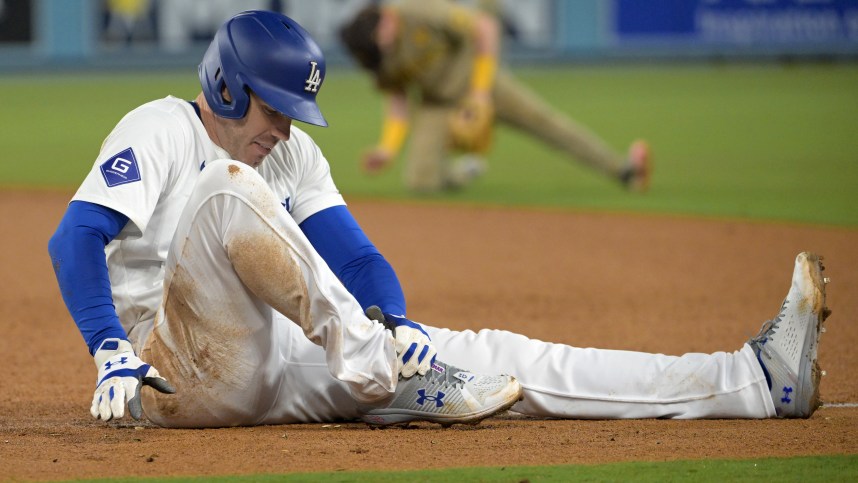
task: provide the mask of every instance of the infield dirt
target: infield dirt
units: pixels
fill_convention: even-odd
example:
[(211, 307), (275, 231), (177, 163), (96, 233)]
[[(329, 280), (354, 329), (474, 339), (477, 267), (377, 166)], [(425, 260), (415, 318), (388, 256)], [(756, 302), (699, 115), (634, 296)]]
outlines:
[(319, 471), (528, 465), (858, 453), (858, 350), (858, 230), (833, 227), (662, 216), (629, 215), (353, 201), (349, 207), (397, 271), (409, 300), (409, 315), (416, 320), (457, 329), (500, 328), (539, 339), (575, 345), (673, 354), (736, 350), (778, 311), (789, 284), (795, 254), (812, 250), (825, 256), (828, 305), (833, 311), (820, 344), (820, 364), (827, 373), (820, 391), (825, 404), (810, 420), (602, 421), (526, 419), (509, 414), (472, 426), (448, 428), (420, 424), (408, 429), (372, 430), (360, 423), (290, 425), (202, 430), (164, 430), (143, 422), (124, 421), (105, 424), (88, 416), (96, 368), (60, 297), (47, 252), (47, 243), (72, 193), (0, 191), (1, 263), (4, 275), (0, 301), (0, 352), (3, 356), (0, 384), (0, 480), (37, 480), (167, 475), (217, 475)]

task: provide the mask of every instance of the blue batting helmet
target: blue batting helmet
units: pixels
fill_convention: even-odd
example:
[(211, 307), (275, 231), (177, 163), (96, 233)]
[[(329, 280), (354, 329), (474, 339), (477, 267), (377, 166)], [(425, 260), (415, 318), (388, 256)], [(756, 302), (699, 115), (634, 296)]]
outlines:
[[(268, 11), (247, 11), (234, 16), (218, 29), (199, 66), (199, 76), (205, 98), (214, 113), (224, 118), (239, 119), (246, 115), (250, 101), (249, 91), (253, 92), (267, 104), (289, 118), (314, 125), (328, 126), (316, 103), (316, 97), (325, 75), (325, 61), (321, 49), (305, 30), (293, 20), (281, 14)], [(228, 90), (232, 100), (227, 103), (222, 94), (225, 85)]]

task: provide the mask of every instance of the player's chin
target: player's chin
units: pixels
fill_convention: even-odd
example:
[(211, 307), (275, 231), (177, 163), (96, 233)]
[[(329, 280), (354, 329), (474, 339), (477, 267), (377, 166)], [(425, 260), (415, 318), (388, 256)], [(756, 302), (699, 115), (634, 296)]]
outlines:
[(247, 154), (246, 159), (247, 159), (246, 164), (256, 167), (262, 163), (263, 159), (269, 155), (272, 149), (272, 148), (264, 146), (258, 143), (253, 142), (250, 146), (251, 148)]
[(262, 164), (264, 157), (254, 157), (244, 156), (237, 160), (252, 168), (256, 168)]
[(262, 163), (267, 156), (267, 153), (262, 153), (254, 152), (246, 155), (242, 157), (241, 161), (245, 164), (255, 168), (262, 164)]

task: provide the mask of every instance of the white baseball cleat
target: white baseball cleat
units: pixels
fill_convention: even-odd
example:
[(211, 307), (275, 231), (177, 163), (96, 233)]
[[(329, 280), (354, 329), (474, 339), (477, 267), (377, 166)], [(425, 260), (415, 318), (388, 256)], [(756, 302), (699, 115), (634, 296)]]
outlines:
[(488, 169), (488, 164), (484, 157), (473, 153), (467, 153), (459, 156), (450, 161), (446, 177), (446, 183), (448, 188), (453, 189), (457, 189), (466, 187), (485, 174)]
[(408, 378), (400, 378), (392, 400), (385, 406), (365, 410), (361, 420), (372, 426), (383, 426), (421, 421), (437, 423), (446, 427), (455, 424), (476, 424), (486, 418), (508, 409), (522, 398), (522, 387), (514, 377), (506, 375), (491, 376), (475, 374), (436, 361), (424, 377), (418, 374)]
[(809, 418), (819, 406), (819, 381), (822, 374), (817, 361), (818, 344), (823, 322), (831, 312), (825, 305), (825, 285), (830, 280), (822, 276), (822, 257), (805, 251), (797, 256), (791, 287), (776, 318), (764, 324), (759, 334), (748, 342), (756, 353), (770, 384), (771, 393), (778, 418)]

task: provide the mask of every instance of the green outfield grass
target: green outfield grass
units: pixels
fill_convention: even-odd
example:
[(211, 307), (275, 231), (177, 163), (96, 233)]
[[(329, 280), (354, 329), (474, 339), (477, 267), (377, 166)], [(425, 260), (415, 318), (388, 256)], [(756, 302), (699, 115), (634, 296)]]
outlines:
[(548, 467), (461, 468), (441, 470), (390, 472), (351, 472), (303, 473), (287, 475), (254, 475), (213, 478), (136, 478), (93, 480), (85, 480), (90, 483), (99, 482), (148, 482), (197, 482), (201, 481), (222, 482), (299, 482), (322, 481), (329, 483), (352, 482), (385, 482), (406, 481), (437, 482), (513, 482), (624, 481), (647, 482), (689, 481), (702, 482), (747, 481), (808, 482), (849, 482), (858, 479), (858, 456), (832, 456), (828, 457), (773, 458), (736, 461), (726, 460), (704, 460), (651, 463), (619, 463), (599, 465), (563, 465)]
[[(857, 226), (858, 217), (858, 64), (778, 65), (762, 65), (517, 68), (520, 78), (555, 106), (591, 128), (619, 151), (638, 136), (650, 140), (657, 164), (651, 192), (645, 196), (629, 195), (609, 181), (525, 136), (502, 127), (497, 134), (488, 175), (466, 191), (427, 197), (434, 201), (546, 206), (575, 209), (670, 213), (723, 217), (740, 217)], [(12, 76), (0, 78), (4, 101), (0, 116), (4, 168), (0, 186), (42, 186), (75, 188), (87, 171), (105, 135), (125, 112), (143, 102), (170, 94), (191, 99), (199, 91), (194, 67), (184, 73), (159, 74)], [(379, 177), (367, 177), (358, 170), (358, 155), (375, 141), (381, 112), (380, 98), (363, 75), (344, 67), (330, 69), (319, 102), (331, 125), (328, 129), (308, 127), (330, 161), (338, 186), (347, 197), (410, 198), (400, 182), (400, 165)]]

